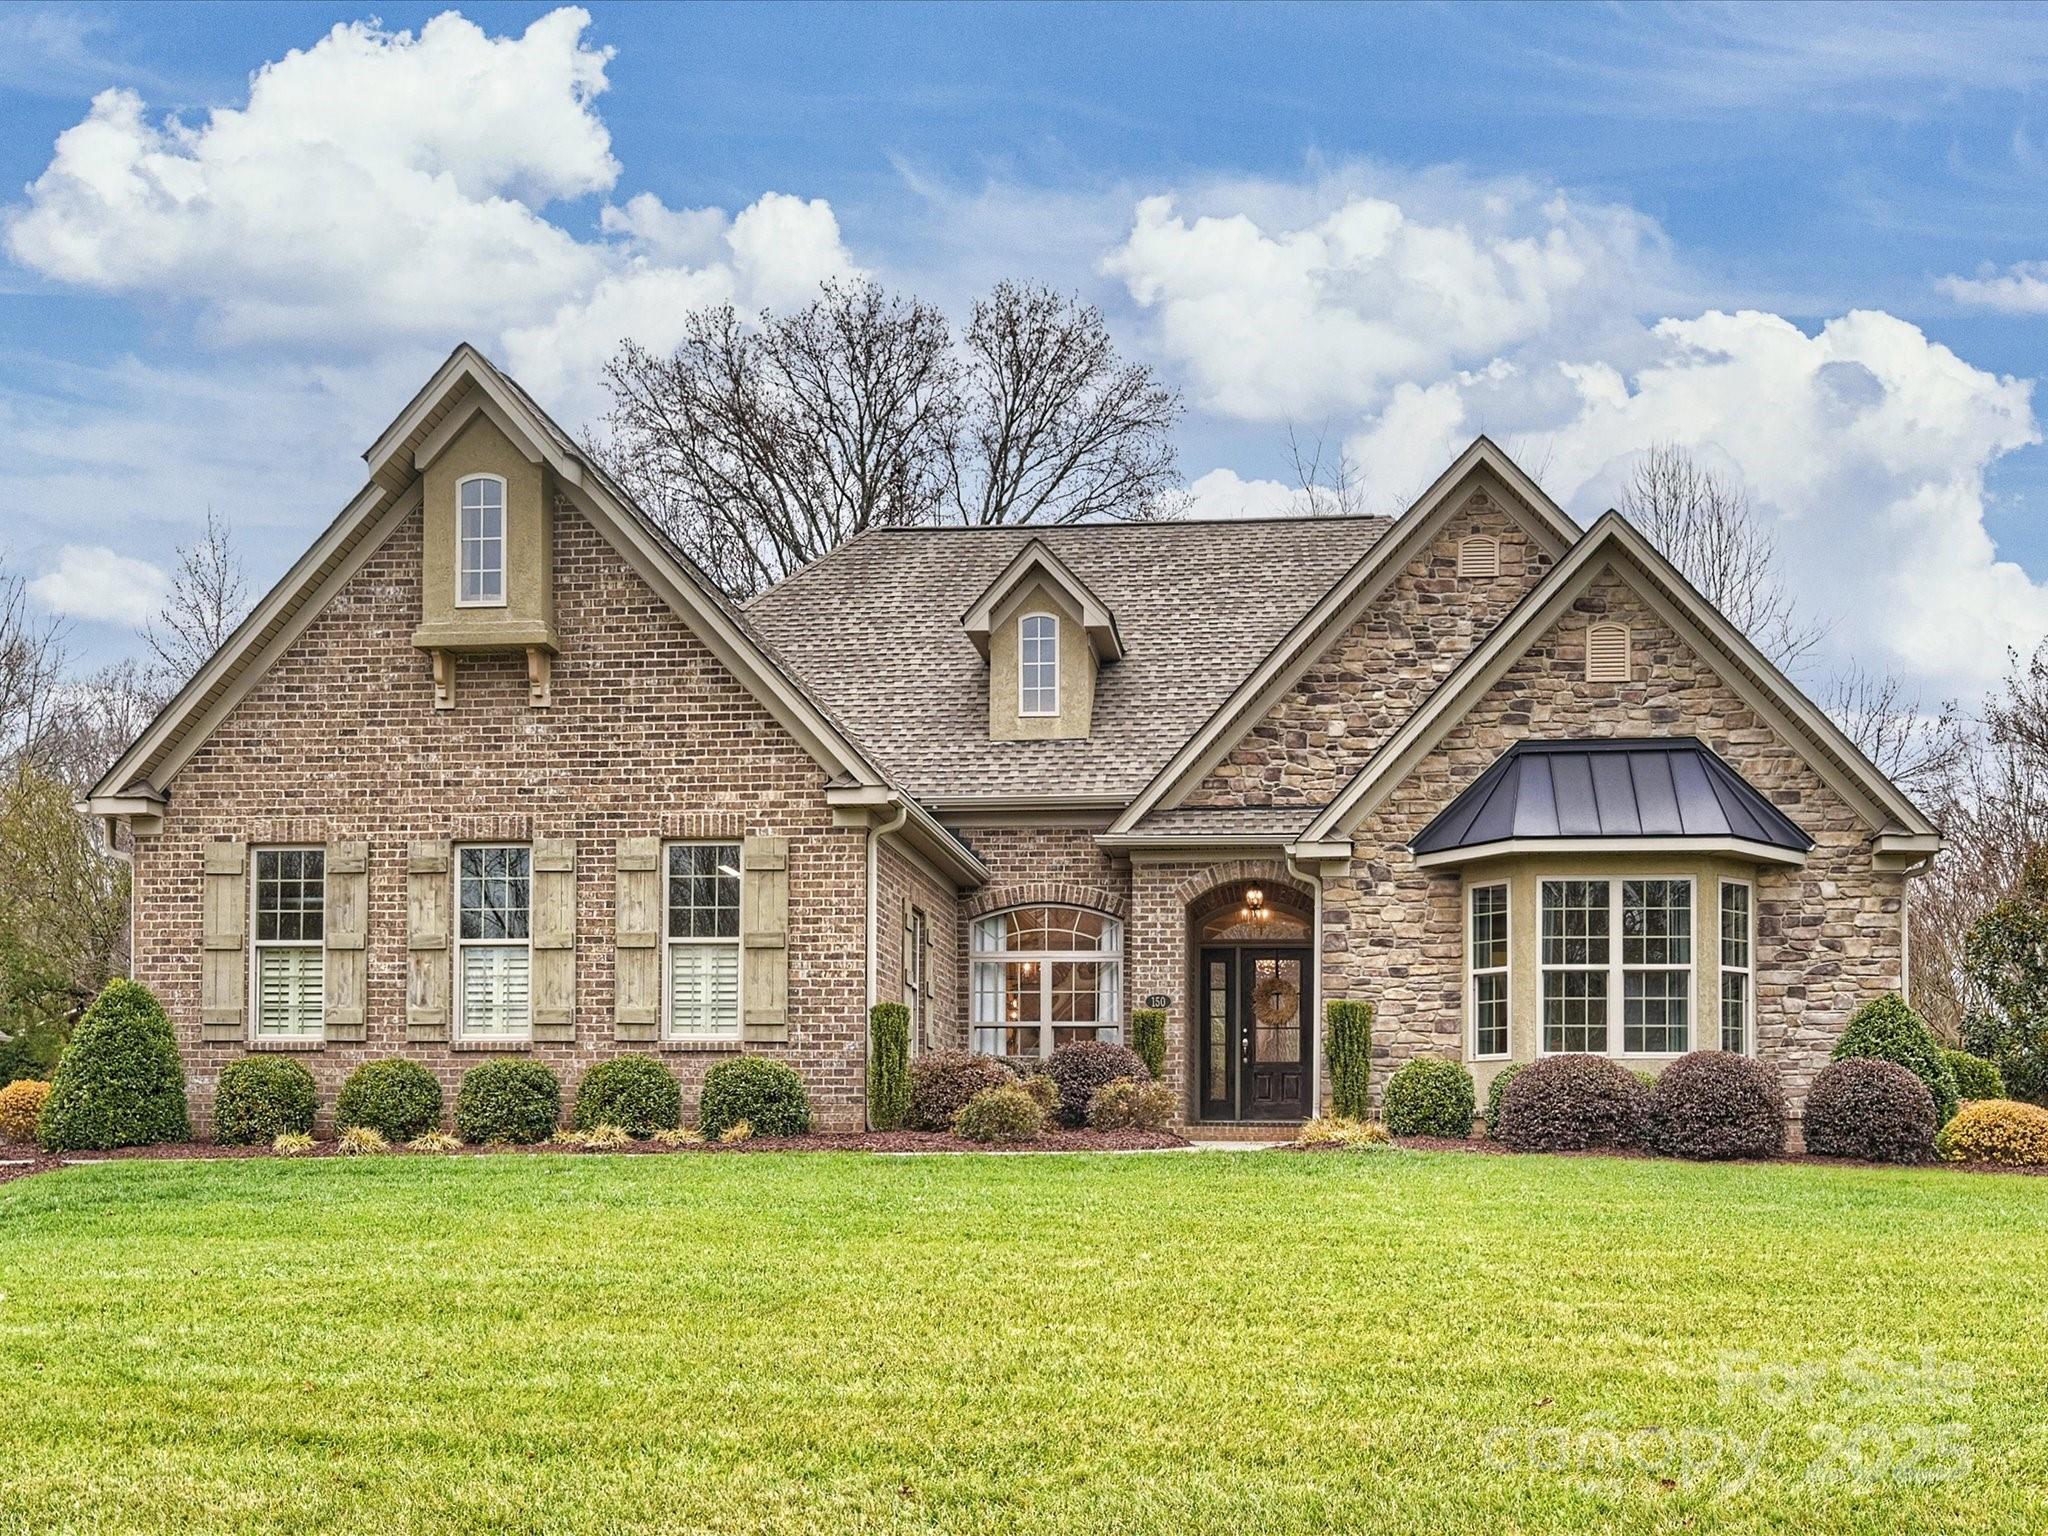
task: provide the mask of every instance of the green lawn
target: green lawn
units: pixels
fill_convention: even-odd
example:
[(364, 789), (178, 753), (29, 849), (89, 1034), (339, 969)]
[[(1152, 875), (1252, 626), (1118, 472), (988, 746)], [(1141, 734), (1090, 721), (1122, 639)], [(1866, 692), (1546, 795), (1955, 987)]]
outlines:
[(2048, 1510), (2048, 1180), (1949, 1173), (1458, 1155), (1245, 1153), (1128, 1157), (595, 1156), (111, 1164), (0, 1186), (0, 1532), (918, 1531), (1282, 1532), (1287, 1531), (2041, 1531)]

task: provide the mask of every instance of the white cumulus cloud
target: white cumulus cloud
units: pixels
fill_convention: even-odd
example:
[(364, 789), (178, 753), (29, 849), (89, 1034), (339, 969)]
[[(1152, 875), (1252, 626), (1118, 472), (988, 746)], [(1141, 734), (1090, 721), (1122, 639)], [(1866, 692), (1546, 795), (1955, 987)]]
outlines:
[(2013, 314), (2048, 315), (2048, 261), (2018, 262), (2003, 271), (1987, 266), (1974, 277), (1947, 276), (1939, 279), (1938, 288), (1960, 304)]
[(168, 586), (164, 572), (148, 562), (121, 554), (104, 546), (67, 545), (60, 549), (57, 566), (28, 584), (31, 595), (54, 614), (96, 622), (139, 625), (155, 614)]

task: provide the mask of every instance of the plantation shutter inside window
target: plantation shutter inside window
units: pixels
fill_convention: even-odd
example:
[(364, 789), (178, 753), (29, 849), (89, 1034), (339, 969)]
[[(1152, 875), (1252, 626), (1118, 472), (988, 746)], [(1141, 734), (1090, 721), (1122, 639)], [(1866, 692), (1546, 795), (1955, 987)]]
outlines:
[(523, 1038), (528, 1032), (531, 978), (530, 954), (525, 945), (485, 946), (472, 945), (463, 947), (463, 999), (462, 1022), (465, 1037)]
[(670, 1032), (677, 1037), (701, 1036), (731, 1038), (739, 1032), (739, 950), (729, 944), (676, 944), (671, 948), (670, 1009)]
[(270, 1038), (320, 1038), (323, 1027), (323, 998), (325, 983), (325, 957), (321, 948), (309, 947), (263, 947), (260, 951), (257, 981), (259, 1013), (263, 1021), (263, 1036)]

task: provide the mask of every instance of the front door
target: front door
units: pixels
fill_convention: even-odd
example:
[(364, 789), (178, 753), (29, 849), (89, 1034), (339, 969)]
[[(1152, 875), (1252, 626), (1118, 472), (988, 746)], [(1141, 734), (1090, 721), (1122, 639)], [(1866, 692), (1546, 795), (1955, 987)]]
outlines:
[(1299, 1120), (1307, 1117), (1311, 1091), (1308, 1026), (1313, 1014), (1309, 974), (1309, 951), (1302, 947), (1206, 947), (1201, 953), (1200, 1021), (1201, 1115), (1206, 1120)]

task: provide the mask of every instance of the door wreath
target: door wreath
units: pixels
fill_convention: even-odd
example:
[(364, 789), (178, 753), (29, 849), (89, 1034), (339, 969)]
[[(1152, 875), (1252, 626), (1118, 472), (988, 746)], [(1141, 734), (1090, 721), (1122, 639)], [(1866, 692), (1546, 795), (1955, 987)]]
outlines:
[(1286, 1023), (1298, 1016), (1300, 997), (1299, 988), (1284, 977), (1270, 976), (1255, 984), (1252, 999), (1253, 1012), (1259, 1022), (1270, 1027)]

